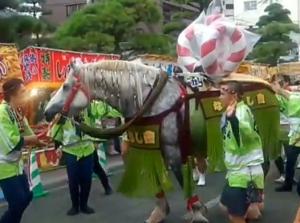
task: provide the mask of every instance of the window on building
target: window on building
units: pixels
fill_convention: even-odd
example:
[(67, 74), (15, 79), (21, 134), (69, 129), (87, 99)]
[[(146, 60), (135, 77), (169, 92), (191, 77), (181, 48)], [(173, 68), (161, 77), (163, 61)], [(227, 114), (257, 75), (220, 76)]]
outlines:
[(66, 15), (69, 16), (70, 16), (75, 12), (81, 9), (85, 4), (81, 3), (82, 4), (74, 4), (66, 5)]
[(226, 4), (226, 9), (229, 10), (233, 10), (234, 8), (234, 4)]
[(257, 8), (257, 1), (256, 0), (254, 1), (245, 1), (244, 4), (244, 11), (256, 10)]

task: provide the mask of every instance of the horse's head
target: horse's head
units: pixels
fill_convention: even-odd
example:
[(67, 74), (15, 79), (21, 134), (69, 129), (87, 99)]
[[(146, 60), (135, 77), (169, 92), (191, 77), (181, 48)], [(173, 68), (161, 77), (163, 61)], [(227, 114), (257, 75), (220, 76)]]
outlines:
[(48, 104), (45, 110), (45, 116), (47, 121), (51, 121), (57, 113), (62, 113), (66, 115), (74, 115), (79, 113), (83, 109), (88, 106), (90, 99), (89, 92), (81, 80), (81, 65), (73, 63), (65, 81), (60, 88), (51, 99)]

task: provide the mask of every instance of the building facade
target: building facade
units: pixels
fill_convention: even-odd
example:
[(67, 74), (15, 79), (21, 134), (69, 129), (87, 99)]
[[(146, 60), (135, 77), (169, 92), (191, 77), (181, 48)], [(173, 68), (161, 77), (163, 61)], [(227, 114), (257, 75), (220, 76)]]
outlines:
[(46, 0), (44, 4), (42, 5), (43, 9), (43, 10), (51, 12), (49, 15), (42, 16), (53, 25), (59, 25), (66, 21), (70, 15), (71, 16), (75, 11), (82, 9), (86, 4), (86, 0)]
[(255, 25), (258, 21), (260, 16), (264, 15), (265, 13), (264, 11), (267, 6), (272, 3), (277, 3), (281, 4), (285, 8), (291, 11), (290, 17), (294, 23), (299, 24), (300, 24), (300, 1), (298, 0), (234, 0), (234, 16), (233, 14), (234, 19), (238, 24), (246, 26), (255, 26)]
[[(59, 25), (66, 21), (70, 15), (77, 11), (81, 9), (88, 3), (92, 3), (96, 0), (46, 0), (42, 6), (44, 11), (50, 11), (49, 15), (42, 16), (53, 25)], [(195, 15), (195, 19), (199, 14), (199, 9), (193, 4), (189, 5), (181, 4), (177, 4), (169, 0), (156, 0), (161, 6), (163, 10), (165, 21), (163, 22), (169, 22), (171, 19), (172, 13), (180, 11), (187, 11), (192, 13)], [(186, 22), (191, 22), (190, 20)], [(232, 1), (234, 0), (229, 0)]]

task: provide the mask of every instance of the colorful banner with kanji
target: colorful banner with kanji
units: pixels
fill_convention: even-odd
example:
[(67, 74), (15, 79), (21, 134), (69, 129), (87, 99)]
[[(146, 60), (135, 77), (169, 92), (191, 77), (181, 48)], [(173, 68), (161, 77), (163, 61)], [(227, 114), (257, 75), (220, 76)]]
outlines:
[(25, 83), (38, 82), (63, 82), (69, 70), (71, 64), (76, 58), (80, 58), (84, 63), (100, 61), (100, 60), (119, 59), (119, 55), (114, 55), (91, 53), (85, 53), (69, 51), (65, 51), (47, 48), (29, 47), (24, 49), (20, 54), (22, 73), (25, 81)]

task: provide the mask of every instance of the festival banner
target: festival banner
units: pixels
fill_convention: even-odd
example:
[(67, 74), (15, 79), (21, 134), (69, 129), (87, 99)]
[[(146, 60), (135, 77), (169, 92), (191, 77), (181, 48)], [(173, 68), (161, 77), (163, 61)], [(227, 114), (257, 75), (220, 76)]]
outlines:
[[(59, 157), (55, 148), (53, 147), (51, 148), (40, 149), (35, 151), (34, 151), (36, 163), (38, 168), (42, 171), (46, 171), (56, 169), (65, 165), (64, 160), (64, 158)], [(24, 151), (22, 154), (22, 158), (24, 162), (25, 163), (29, 163), (29, 155), (27, 151)]]
[(87, 53), (68, 51), (59, 50), (47, 48), (29, 47), (20, 52), (21, 64), (22, 72), (25, 82), (25, 83), (40, 82), (63, 82), (70, 68), (71, 63), (77, 58), (80, 58), (83, 63), (94, 62), (103, 60), (120, 59), (119, 55), (115, 55), (92, 53)]
[(0, 89), (3, 89), (1, 88), (3, 81), (4, 81), (9, 78), (18, 78), (23, 79), (22, 76), (21, 69), (18, 56), (18, 52), (16, 46), (13, 44), (4, 44), (0, 43)]

